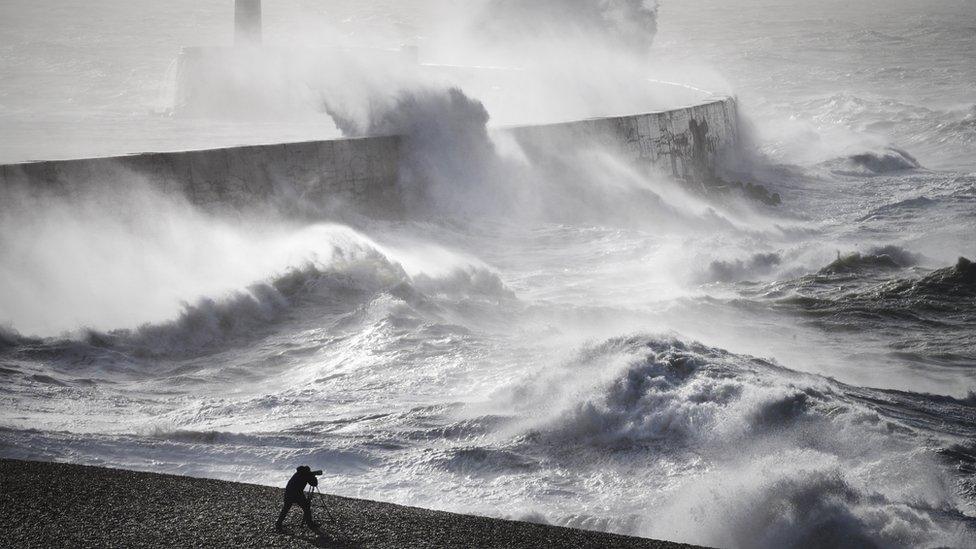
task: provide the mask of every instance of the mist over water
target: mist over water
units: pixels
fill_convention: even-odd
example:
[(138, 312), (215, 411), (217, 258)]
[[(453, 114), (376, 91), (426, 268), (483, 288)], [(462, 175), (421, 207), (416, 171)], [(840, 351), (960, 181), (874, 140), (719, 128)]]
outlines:
[[(966, 2), (793, 5), (611, 1), (484, 2), (266, 2), (266, 43), (295, 49), (295, 70), (317, 69), (297, 84), (286, 70), (254, 84), (263, 102), (280, 88), (297, 89), (269, 120), (216, 110), (206, 95), (193, 114), (164, 108), (144, 90), (179, 75), (164, 70), (176, 55), (159, 44), (229, 43), (223, 3), (187, 3), (170, 36), (127, 39), (101, 27), (75, 35), (43, 30), (67, 26), (73, 6), (2, 3), (4, 25), (34, 30), (2, 35), (4, 81), (0, 85), (0, 117), (8, 121), (3, 159), (33, 158), (9, 143), (41, 143), (33, 121), (59, 129), (59, 117), (98, 120), (78, 131), (101, 135), (102, 124), (166, 148), (325, 137), (400, 134), (407, 138), (399, 183), (406, 211), (391, 220), (294, 204), (285, 186), (273, 200), (241, 211), (205, 211), (134, 176), (67, 195), (22, 188), (0, 189), (0, 456), (71, 461), (274, 484), (297, 462), (320, 466), (330, 492), (406, 504), (728, 547), (855, 546), (876, 547), (973, 546), (976, 509), (976, 270), (973, 266), (976, 192), (972, 147), (973, 12)], [(644, 85), (648, 78), (739, 95), (742, 143), (721, 165), (723, 178), (760, 183), (784, 199), (775, 207), (736, 194), (708, 199), (663, 174), (649, 173), (595, 143), (569, 150), (524, 150), (496, 126), (640, 112), (699, 101), (708, 92)], [(389, 61), (385, 54), (315, 59), (321, 45), (382, 48), (419, 44), (422, 65)], [(118, 153), (118, 144), (94, 140), (80, 149), (68, 140), (31, 149), (55, 156)], [(77, 49), (43, 82), (16, 68), (53, 61), (42, 51)], [(95, 2), (91, 11), (132, 23), (133, 9)], [(104, 57), (131, 68), (129, 79), (91, 62)], [(79, 81), (91, 83), (69, 99), (66, 90)], [(137, 41), (132, 54), (110, 45)]]

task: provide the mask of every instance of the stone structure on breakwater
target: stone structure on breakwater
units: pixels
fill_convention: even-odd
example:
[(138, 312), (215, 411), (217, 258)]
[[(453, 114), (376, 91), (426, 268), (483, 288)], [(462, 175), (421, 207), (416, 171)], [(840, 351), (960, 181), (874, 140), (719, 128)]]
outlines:
[[(23, 185), (69, 195), (103, 184), (118, 184), (137, 175), (166, 192), (182, 193), (189, 201), (205, 208), (236, 208), (283, 199), (325, 208), (345, 204), (356, 204), (368, 212), (396, 212), (399, 204), (398, 180), (406, 136), (379, 136), (372, 137), (181, 152), (148, 153), (117, 157), (23, 163), (0, 166), (0, 185), (8, 188)], [(733, 98), (719, 98), (694, 106), (651, 113), (541, 125), (494, 129), (513, 138), (529, 158), (544, 161), (547, 155), (566, 154), (588, 147), (604, 147), (647, 169), (661, 171), (699, 187), (712, 179), (718, 154), (736, 142), (736, 106)]]

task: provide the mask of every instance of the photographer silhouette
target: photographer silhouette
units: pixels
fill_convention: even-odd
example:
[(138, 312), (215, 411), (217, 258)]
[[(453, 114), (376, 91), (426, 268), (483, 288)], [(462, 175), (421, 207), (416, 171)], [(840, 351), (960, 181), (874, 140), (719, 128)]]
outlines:
[(285, 489), (284, 504), (276, 523), (276, 531), (283, 532), (283, 522), (293, 504), (300, 506), (304, 511), (303, 524), (313, 530), (318, 528), (319, 524), (313, 521), (311, 511), (311, 504), (304, 492), (306, 485), (317, 486), (318, 482), (316, 477), (322, 474), (321, 470), (313, 471), (307, 466), (303, 465), (298, 467), (296, 472), (288, 482)]

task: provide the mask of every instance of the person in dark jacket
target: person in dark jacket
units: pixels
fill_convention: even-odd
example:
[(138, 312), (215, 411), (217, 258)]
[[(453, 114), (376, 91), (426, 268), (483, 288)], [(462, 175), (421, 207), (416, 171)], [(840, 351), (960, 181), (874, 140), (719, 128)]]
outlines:
[(296, 472), (288, 482), (285, 489), (284, 504), (276, 523), (276, 530), (280, 532), (283, 531), (283, 522), (292, 505), (297, 505), (301, 507), (304, 513), (303, 524), (314, 530), (319, 527), (318, 523), (314, 522), (312, 518), (310, 502), (304, 493), (306, 485), (317, 486), (316, 473), (321, 475), (320, 471), (313, 472), (308, 466), (303, 465), (298, 467)]

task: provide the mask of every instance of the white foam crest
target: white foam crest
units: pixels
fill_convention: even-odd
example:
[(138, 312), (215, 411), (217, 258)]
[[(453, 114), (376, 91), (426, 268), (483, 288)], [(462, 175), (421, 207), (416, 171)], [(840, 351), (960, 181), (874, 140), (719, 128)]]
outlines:
[(687, 344), (676, 339), (632, 337), (614, 339), (585, 350), (578, 358), (523, 385), (511, 388), (512, 406), (519, 402), (546, 402), (545, 409), (520, 414), (534, 419), (520, 429), (539, 430), (556, 438), (584, 440), (594, 445), (615, 448), (661, 442), (673, 448), (716, 444), (719, 440), (737, 437), (784, 419), (777, 416), (802, 413), (805, 398), (801, 391), (780, 386), (755, 385), (737, 380), (736, 376), (752, 373), (742, 369), (740, 357), (696, 344)]
[(962, 530), (940, 517), (943, 512), (965, 508), (949, 475), (932, 452), (919, 443), (925, 436), (851, 400), (834, 382), (785, 370), (764, 362), (672, 338), (636, 337), (615, 339), (587, 348), (559, 369), (529, 378), (496, 395), (502, 409), (515, 409), (520, 419), (502, 437), (517, 440), (526, 433), (538, 450), (572, 460), (587, 455), (579, 446), (603, 454), (627, 456), (650, 451), (663, 458), (703, 460), (701, 472), (676, 482), (674, 490), (646, 508), (638, 530), (643, 535), (710, 545), (741, 547), (793, 547), (848, 542), (879, 546), (958, 544)]
[(759, 453), (744, 448), (745, 454), (684, 485), (668, 497), (668, 503), (653, 513), (639, 531), (642, 535), (682, 540), (703, 545), (731, 547), (770, 547), (850, 546), (871, 547), (964, 546), (968, 535), (964, 526), (939, 519), (940, 511), (957, 503), (944, 495), (952, 489), (937, 471), (938, 466), (923, 454), (911, 453), (906, 460), (896, 455), (870, 455), (859, 461), (822, 451), (774, 446)]
[[(0, 216), (0, 319), (24, 335), (52, 336), (82, 328), (105, 331), (163, 322), (178, 316), (188, 326), (212, 326), (235, 311), (247, 317), (266, 318), (280, 310), (285, 299), (277, 294), (296, 270), (306, 269), (344, 279), (347, 286), (374, 291), (409, 279), (399, 262), (410, 264), (416, 277), (427, 267), (433, 271), (422, 279), (428, 284), (443, 277), (462, 292), (457, 273), (467, 270), (472, 286), (486, 288), (491, 275), (475, 273), (483, 264), (467, 261), (463, 255), (444, 251), (436, 265), (407, 250), (389, 249), (348, 226), (328, 222), (297, 226), (278, 220), (244, 216), (226, 218), (202, 213), (178, 197), (162, 193), (133, 176), (127, 185), (108, 185), (70, 197), (5, 189)], [(210, 337), (184, 333), (190, 339)]]

